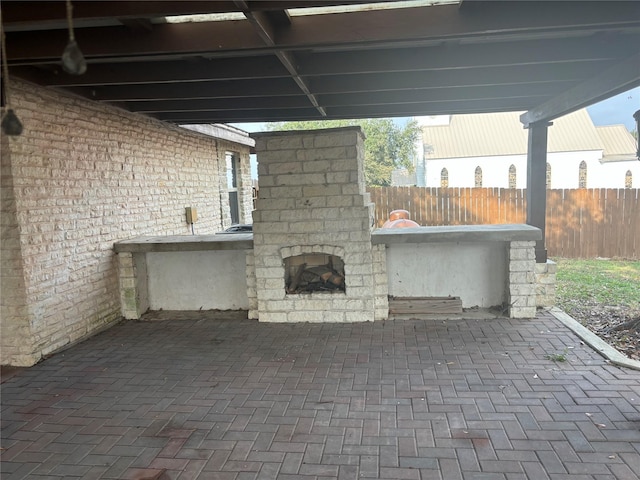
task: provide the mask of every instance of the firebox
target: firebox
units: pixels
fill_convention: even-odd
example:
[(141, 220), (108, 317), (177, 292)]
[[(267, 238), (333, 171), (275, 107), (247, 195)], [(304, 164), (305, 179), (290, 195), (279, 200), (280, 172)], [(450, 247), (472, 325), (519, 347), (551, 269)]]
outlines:
[(285, 276), (285, 290), (287, 294), (300, 294), (317, 292), (324, 293), (343, 293), (346, 291), (344, 267), (344, 263), (340, 257), (333, 255), (318, 253), (307, 254), (290, 257), (284, 259)]

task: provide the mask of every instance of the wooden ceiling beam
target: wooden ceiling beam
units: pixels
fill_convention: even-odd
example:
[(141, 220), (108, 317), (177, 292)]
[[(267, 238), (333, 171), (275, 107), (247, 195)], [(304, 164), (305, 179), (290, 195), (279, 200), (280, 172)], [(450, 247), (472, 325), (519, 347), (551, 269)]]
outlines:
[(580, 64), (509, 66), (428, 71), (321, 76), (311, 78), (310, 86), (319, 95), (323, 94), (357, 92), (432, 88), (437, 89), (446, 88), (492, 86), (544, 83), (560, 83), (580, 81), (602, 70), (603, 66), (609, 66), (610, 62), (587, 62)]
[(125, 108), (133, 111), (147, 113), (170, 112), (186, 112), (209, 111), (238, 110), (253, 110), (306, 108), (310, 107), (308, 100), (305, 95), (255, 97), (245, 98), (237, 98), (191, 99), (166, 100), (148, 101), (136, 101), (122, 102), (121, 105)]
[[(110, 0), (102, 1), (94, 0), (88, 1), (74, 1), (74, 18), (79, 20), (113, 18), (156, 18), (170, 16), (233, 12), (239, 10), (233, 0), (211, 0), (193, 1), (189, 0), (135, 1)], [(3, 0), (2, 4), (3, 14), (3, 21), (8, 30), (19, 25), (41, 26), (54, 21), (66, 20), (65, 1), (57, 0), (35, 0), (31, 1)], [(251, 11), (280, 11), (291, 8), (316, 7), (382, 2), (387, 0), (305, 0), (264, 1), (260, 0), (248, 2)]]
[[(436, 95), (454, 96), (473, 91), (489, 91), (506, 92), (517, 89), (546, 89), (557, 92), (564, 90), (573, 82), (580, 81), (603, 69), (600, 63), (588, 67), (565, 65), (537, 70), (532, 67), (501, 67), (497, 69), (471, 69), (463, 74), (457, 70), (428, 72), (415, 72), (367, 75), (363, 74), (338, 76), (316, 77), (310, 84), (316, 96), (333, 94), (403, 92), (402, 95), (409, 97), (415, 92), (430, 90)], [(205, 99), (240, 98), (244, 96), (251, 98), (266, 95), (282, 96), (297, 95), (302, 93), (288, 77), (275, 77), (269, 80), (257, 78), (198, 82), (180, 82), (102, 86), (90, 85), (73, 89), (76, 93), (101, 101), (150, 101), (156, 99)]]
[(290, 120), (317, 119), (319, 114), (316, 109), (312, 107), (305, 108), (287, 109), (247, 110), (235, 110), (207, 112), (169, 112), (154, 114), (150, 116), (166, 121), (181, 124), (216, 123), (223, 123), (253, 121), (249, 119), (259, 117), (264, 122), (272, 122)]
[[(384, 117), (404, 117), (411, 116), (498, 112), (526, 110), (530, 104), (524, 99), (502, 99), (498, 100), (480, 100), (456, 102), (414, 103), (395, 105), (380, 105), (364, 106), (354, 110), (347, 106), (336, 108), (327, 109), (327, 119), (379, 118)], [(254, 122), (256, 118), (260, 118), (263, 122), (285, 121), (310, 119), (317, 120), (318, 116), (314, 109), (305, 109), (236, 110), (205, 112), (172, 112), (162, 113), (151, 115), (156, 118), (175, 123), (203, 123)]]
[(571, 88), (522, 114), (520, 120), (526, 128), (531, 124), (541, 122), (548, 122), (592, 104), (631, 89), (640, 85), (640, 52), (609, 69)]
[(289, 73), (274, 55), (265, 56), (213, 59), (194, 58), (187, 61), (179, 61), (126, 63), (92, 64), (85, 74), (78, 76), (66, 74), (60, 65), (37, 67), (12, 67), (12, 73), (18, 77), (28, 78), (42, 85), (63, 87), (140, 84), (193, 82), (223, 80), (256, 79), (287, 77)]
[[(483, 89), (475, 89), (467, 88), (447, 90), (430, 89), (416, 90), (409, 95), (403, 91), (322, 95), (317, 98), (325, 110), (337, 107), (396, 104), (458, 102), (497, 99), (525, 99), (532, 102), (541, 102), (561, 91), (560, 85), (544, 85), (531, 85), (529, 89), (501, 87), (487, 87)], [(241, 110), (254, 110), (308, 108), (309, 104), (303, 95), (291, 96), (240, 98), (192, 99), (122, 102), (122, 106), (133, 111), (149, 113), (168, 112), (205, 112)]]
[[(255, 12), (250, 10), (246, 0), (236, 0), (237, 7), (242, 8), (244, 15), (254, 27), (264, 42), (269, 47), (276, 47), (276, 35), (278, 27), (273, 22), (266, 12)], [(309, 101), (317, 110), (321, 116), (325, 116), (326, 112), (319, 104), (316, 98), (309, 88), (306, 81), (299, 75), (294, 57), (292, 53), (276, 49), (275, 54), (285, 68), (301, 90), (305, 94)], [(286, 11), (282, 11), (278, 20), (279, 24), (290, 23), (290, 19)]]
[(303, 52), (298, 55), (299, 72), (306, 76), (357, 73), (384, 72), (401, 72), (423, 70), (459, 69), (481, 67), (524, 66), (540, 64), (554, 64), (561, 66), (570, 63), (616, 60), (635, 53), (640, 42), (640, 32), (633, 34), (606, 34), (558, 40), (541, 39), (516, 42), (463, 44), (446, 44), (433, 46), (370, 50), (358, 50), (350, 52)]
[(93, 100), (110, 102), (131, 101), (190, 99), (223, 98), (245, 98), (271, 96), (277, 96), (300, 95), (300, 90), (291, 78), (277, 78), (264, 82), (257, 80), (243, 80), (212, 82), (203, 82), (176, 84), (128, 85), (122, 85), (106, 87), (78, 87), (68, 88), (72, 92)]
[[(500, 24), (496, 19), (481, 12), (472, 16), (462, 16), (456, 5), (347, 13), (336, 15), (311, 15), (291, 18), (291, 27), (277, 31), (277, 45), (267, 46), (248, 21), (229, 21), (154, 25), (153, 31), (142, 34), (128, 31), (125, 27), (101, 27), (76, 29), (77, 41), (88, 60), (95, 57), (174, 55), (208, 55), (217, 56), (297, 50), (347, 50), (356, 48), (409, 47), (421, 41), (438, 42), (455, 42), (460, 40), (485, 42), (489, 39), (500, 40), (512, 40), (538, 36), (551, 37), (564, 34), (571, 29), (577, 36), (609, 29), (640, 31), (640, 2), (605, 2), (615, 4), (605, 9), (600, 2), (546, 2), (535, 10), (526, 9), (527, 15), (518, 15), (515, 6), (522, 2), (512, 2), (513, 6), (505, 9), (513, 14)], [(39, 61), (58, 58), (66, 43), (66, 31), (7, 32), (7, 54), (10, 62)]]

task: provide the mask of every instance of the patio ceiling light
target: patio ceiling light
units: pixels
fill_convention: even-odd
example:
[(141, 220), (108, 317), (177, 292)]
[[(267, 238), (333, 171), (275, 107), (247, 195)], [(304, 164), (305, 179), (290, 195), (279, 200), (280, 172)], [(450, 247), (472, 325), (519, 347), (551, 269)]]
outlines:
[(78, 45), (75, 40), (72, 15), (73, 7), (70, 0), (66, 0), (66, 4), (68, 28), (69, 32), (69, 41), (62, 54), (62, 65), (65, 72), (74, 75), (81, 75), (85, 73), (87, 68), (86, 61)]

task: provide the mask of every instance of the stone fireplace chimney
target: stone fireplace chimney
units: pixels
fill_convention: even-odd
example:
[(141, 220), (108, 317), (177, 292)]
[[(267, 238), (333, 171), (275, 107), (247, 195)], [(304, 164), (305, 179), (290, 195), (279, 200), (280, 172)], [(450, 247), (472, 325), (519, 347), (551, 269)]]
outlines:
[[(365, 192), (363, 134), (359, 126), (324, 130), (252, 133), (256, 141), (256, 150), (259, 167), (259, 196), (253, 218), (255, 285), (254, 310), (250, 311), (250, 317), (269, 322), (356, 322), (387, 318), (388, 311), (384, 245), (372, 245), (373, 206)], [(312, 284), (313, 288), (301, 291), (296, 287), (302, 283)], [(313, 271), (326, 273), (315, 277)]]

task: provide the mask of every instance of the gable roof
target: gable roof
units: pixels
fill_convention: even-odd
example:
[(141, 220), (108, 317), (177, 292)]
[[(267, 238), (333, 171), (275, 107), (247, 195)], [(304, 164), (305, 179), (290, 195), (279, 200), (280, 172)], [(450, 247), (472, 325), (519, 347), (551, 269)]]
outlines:
[[(435, 159), (526, 154), (528, 133), (520, 121), (520, 112), (461, 115), (451, 115), (449, 125), (423, 126), (422, 128), (426, 159)], [(604, 144), (586, 109), (582, 109), (555, 120), (549, 129), (548, 152), (560, 152), (594, 150), (604, 150)]]
[(613, 161), (635, 160), (636, 156), (636, 141), (624, 125), (611, 125), (609, 126), (602, 126), (596, 127), (597, 132), (603, 143), (604, 147), (603, 157), (602, 162)]

